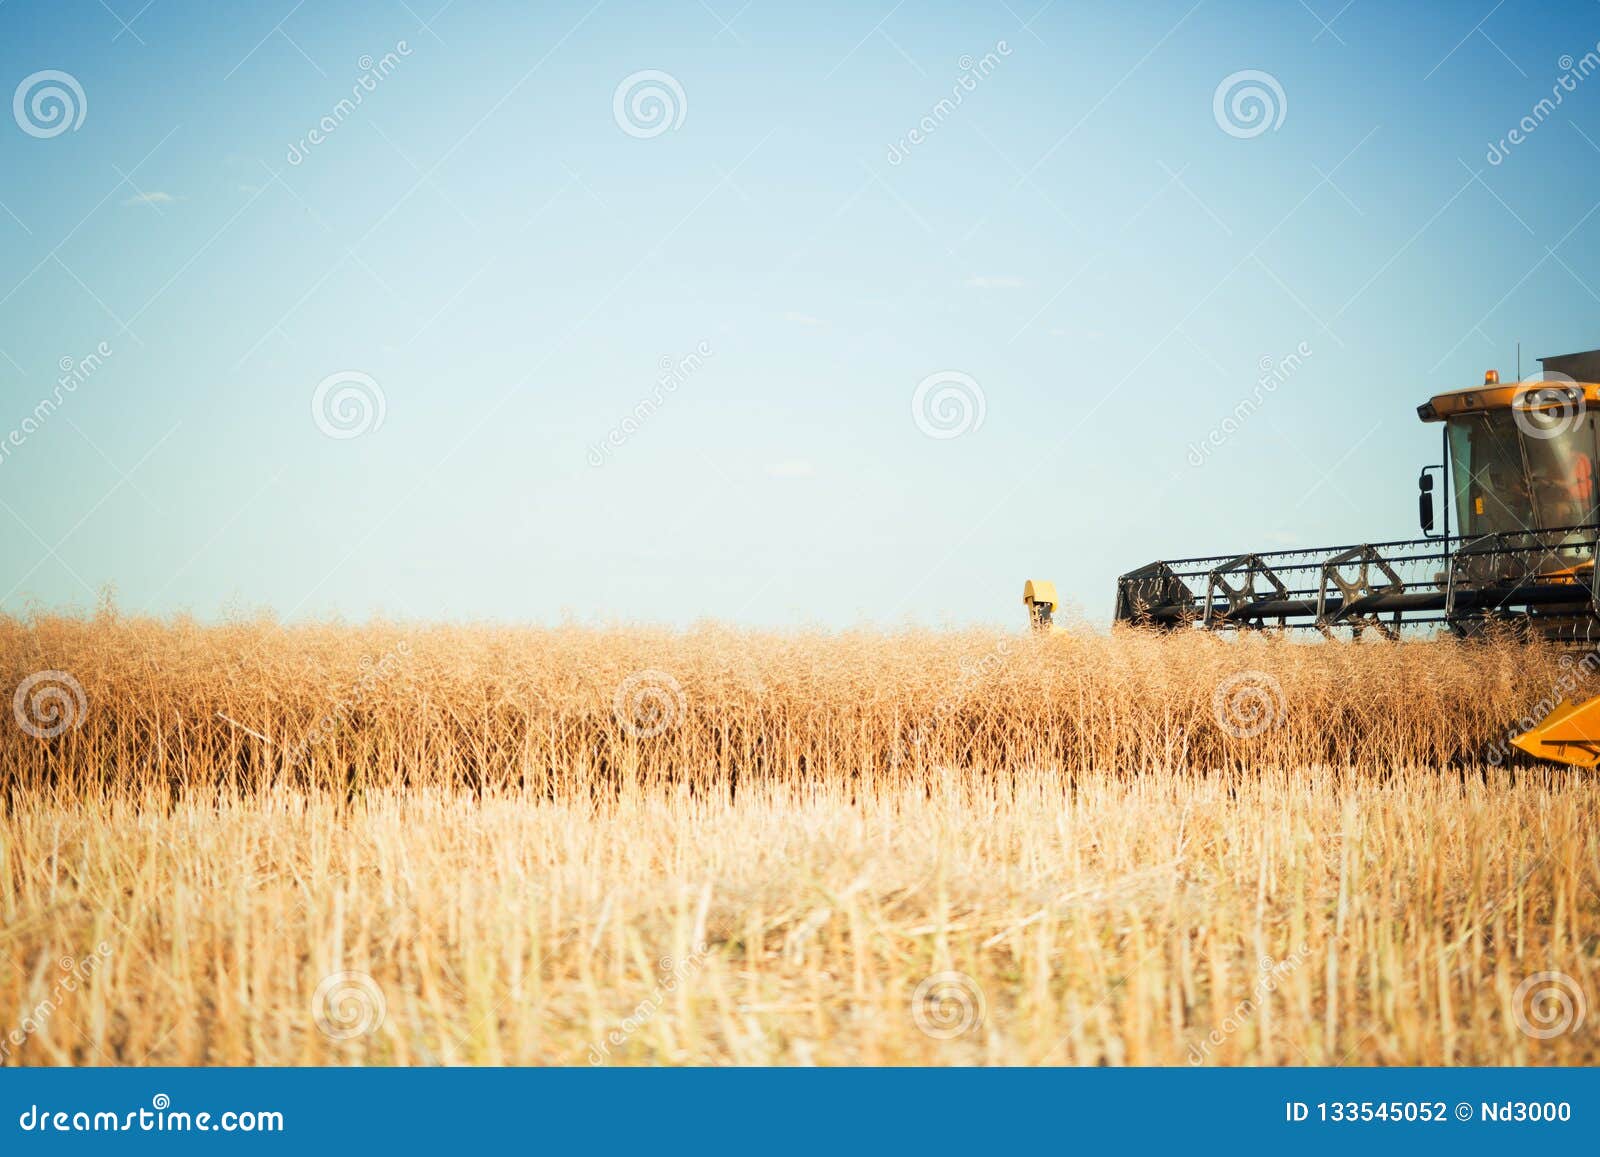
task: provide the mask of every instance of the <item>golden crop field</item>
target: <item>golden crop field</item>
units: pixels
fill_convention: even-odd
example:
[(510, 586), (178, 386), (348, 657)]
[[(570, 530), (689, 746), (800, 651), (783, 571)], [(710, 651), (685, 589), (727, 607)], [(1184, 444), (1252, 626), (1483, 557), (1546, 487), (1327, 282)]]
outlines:
[(1508, 759), (1506, 731), (1566, 693), (1593, 693), (1574, 657), (1518, 643), (1305, 643), (1270, 637), (685, 631), (189, 623), (124, 619), (109, 611), (92, 618), (0, 619), (0, 654), (13, 707), (0, 738), (0, 1062), (7, 1064), (1591, 1064), (1599, 1062), (1600, 792), (1591, 773)]

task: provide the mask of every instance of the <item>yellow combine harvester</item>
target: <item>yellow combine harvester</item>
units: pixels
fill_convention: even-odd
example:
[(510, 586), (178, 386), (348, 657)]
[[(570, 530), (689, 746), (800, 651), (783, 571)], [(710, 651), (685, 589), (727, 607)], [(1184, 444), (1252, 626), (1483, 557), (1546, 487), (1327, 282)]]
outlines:
[[(1480, 386), (1438, 394), (1417, 408), (1420, 419), (1443, 426), (1441, 463), (1423, 467), (1418, 481), (1422, 539), (1153, 562), (1118, 579), (1115, 621), (1154, 630), (1312, 628), (1329, 637), (1373, 631), (1395, 639), (1404, 627), (1470, 637), (1496, 622), (1576, 647), (1600, 645), (1600, 584), (1594, 560), (1600, 525), (1600, 350), (1543, 359), (1541, 378), (1504, 385), (1491, 370)], [(1600, 765), (1600, 696), (1575, 705), (1566, 701), (1513, 743), (1533, 756), (1586, 767)], [(1058, 602), (1053, 584), (1030, 579), (1023, 594), (1033, 628), (1051, 630)], [(1436, 518), (1435, 479), (1440, 479), (1442, 503)]]

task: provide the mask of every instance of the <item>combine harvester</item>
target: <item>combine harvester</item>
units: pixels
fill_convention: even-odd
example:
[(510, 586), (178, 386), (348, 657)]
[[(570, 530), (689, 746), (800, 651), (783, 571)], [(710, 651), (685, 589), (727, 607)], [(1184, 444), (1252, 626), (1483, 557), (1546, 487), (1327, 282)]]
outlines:
[[(1119, 577), (1114, 620), (1155, 631), (1314, 628), (1331, 639), (1344, 629), (1354, 638), (1369, 630), (1396, 639), (1404, 627), (1470, 638), (1496, 622), (1563, 644), (1593, 646), (1600, 642), (1600, 575), (1594, 563), (1600, 524), (1597, 490), (1600, 485), (1600, 350), (1541, 359), (1542, 378), (1503, 386), (1491, 370), (1481, 386), (1436, 395), (1417, 409), (1422, 421), (1442, 425), (1442, 463), (1423, 467), (1418, 481), (1421, 539), (1153, 562)], [(1535, 757), (1586, 767), (1600, 765), (1600, 695), (1580, 703), (1565, 702), (1512, 743)], [(1058, 602), (1052, 583), (1030, 580), (1023, 594), (1034, 628), (1050, 630)], [(1435, 478), (1441, 481), (1440, 530), (1436, 532)], [(1459, 526), (1451, 533), (1452, 499)]]

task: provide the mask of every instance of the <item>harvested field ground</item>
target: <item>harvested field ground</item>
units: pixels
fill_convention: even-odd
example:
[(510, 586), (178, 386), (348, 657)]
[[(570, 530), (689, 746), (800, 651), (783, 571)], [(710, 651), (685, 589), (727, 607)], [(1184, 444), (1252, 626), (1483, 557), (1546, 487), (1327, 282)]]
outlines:
[(1511, 642), (1334, 645), (1193, 637), (688, 632), (164, 624), (105, 616), (0, 621), (0, 663), (18, 695), (0, 745), (0, 1059), (9, 1064), (349, 1063), (1600, 1064), (1600, 944), (1600, 790), (1590, 774), (1505, 759), (1505, 731), (1554, 695), (1592, 693), (1582, 662)]

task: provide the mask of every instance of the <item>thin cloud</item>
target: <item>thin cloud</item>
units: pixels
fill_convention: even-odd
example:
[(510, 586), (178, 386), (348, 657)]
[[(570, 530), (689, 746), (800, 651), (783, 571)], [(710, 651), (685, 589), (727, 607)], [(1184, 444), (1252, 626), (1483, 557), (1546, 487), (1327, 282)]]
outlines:
[(983, 290), (1000, 289), (1013, 289), (1025, 287), (1027, 283), (1025, 279), (1019, 276), (1003, 275), (979, 275), (968, 279), (963, 283), (966, 287)]
[(171, 194), (163, 191), (150, 191), (140, 193), (122, 202), (125, 205), (130, 206), (146, 204), (153, 205), (166, 204), (175, 202), (178, 198)]
[(814, 464), (807, 460), (792, 460), (773, 463), (767, 466), (767, 476), (777, 479), (794, 479), (811, 478), (815, 476), (816, 470)]
[(820, 326), (825, 324), (821, 319), (805, 313), (794, 311), (786, 311), (783, 315), (783, 320), (795, 324), (810, 326)]

